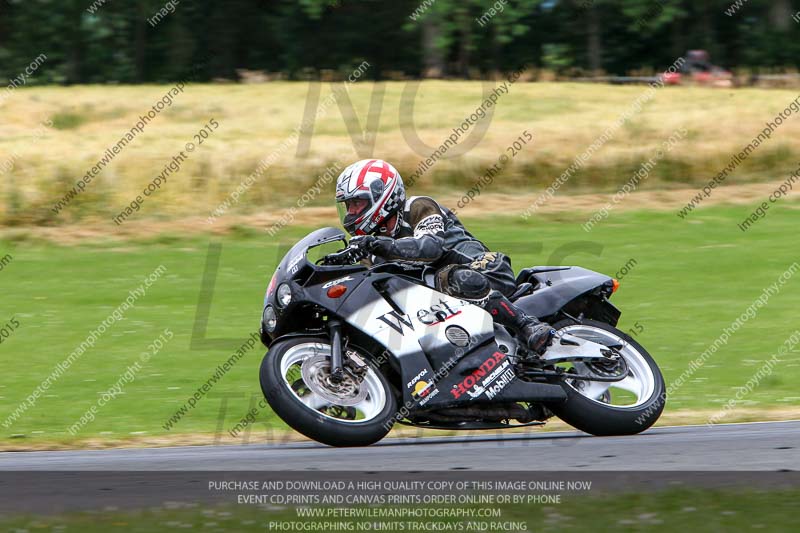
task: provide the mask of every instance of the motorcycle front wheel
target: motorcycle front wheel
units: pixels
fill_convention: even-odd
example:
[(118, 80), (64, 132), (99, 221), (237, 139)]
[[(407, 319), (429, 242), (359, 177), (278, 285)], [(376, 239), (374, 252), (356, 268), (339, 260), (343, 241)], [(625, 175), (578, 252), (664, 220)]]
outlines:
[(621, 369), (626, 375), (624, 379), (614, 382), (593, 381), (566, 378), (562, 385), (567, 395), (566, 402), (548, 405), (549, 409), (558, 417), (579, 430), (598, 436), (629, 435), (639, 433), (647, 429), (657, 421), (664, 409), (666, 398), (666, 386), (659, 368), (646, 349), (628, 335), (608, 324), (591, 320), (574, 321), (564, 320), (552, 326), (560, 333), (566, 333), (617, 349), (624, 362), (617, 369), (584, 363), (575, 363), (569, 372), (579, 376), (612, 375)]
[(277, 415), (292, 428), (304, 435), (323, 444), (339, 447), (370, 445), (382, 439), (390, 431), (397, 409), (396, 399), (386, 378), (361, 354), (357, 354), (366, 365), (358, 370), (346, 365), (344, 379), (338, 383), (331, 379), (330, 368), (331, 347), (327, 339), (315, 337), (292, 337), (272, 344), (260, 367), (260, 384), (266, 400)]

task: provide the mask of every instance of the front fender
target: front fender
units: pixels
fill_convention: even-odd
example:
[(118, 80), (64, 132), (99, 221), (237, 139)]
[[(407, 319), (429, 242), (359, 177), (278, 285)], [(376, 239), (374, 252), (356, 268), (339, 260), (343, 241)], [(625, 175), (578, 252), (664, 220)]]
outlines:
[(293, 332), (284, 334), (274, 338), (273, 340), (266, 345), (268, 349), (277, 342), (296, 337), (317, 337), (321, 340), (330, 341), (329, 337), (326, 332), (316, 331), (300, 331), (298, 332)]

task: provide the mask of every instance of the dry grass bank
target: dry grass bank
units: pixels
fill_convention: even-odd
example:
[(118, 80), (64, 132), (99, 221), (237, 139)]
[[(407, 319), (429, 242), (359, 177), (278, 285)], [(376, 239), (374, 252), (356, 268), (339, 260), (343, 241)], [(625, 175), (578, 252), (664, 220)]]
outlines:
[[(354, 142), (338, 107), (333, 105), (318, 119), (305, 156), (297, 157), (297, 143), (280, 148), (303, 118), (309, 87), (307, 83), (276, 82), (250, 85), (190, 85), (125, 148), (59, 216), (49, 209), (81, 177), (163, 96), (170, 86), (121, 86), (49, 87), (17, 90), (0, 109), (0, 224), (58, 224), (97, 216), (108, 221), (140, 192), (212, 117), (221, 124), (154, 196), (149, 197), (134, 218), (159, 218), (193, 215), (207, 217), (267, 156), (277, 150), (275, 161), (227, 213), (248, 214), (270, 207), (292, 206), (330, 163), (346, 164), (369, 152), (363, 146), (374, 142), (374, 155), (391, 160), (408, 177), (429, 152), (410, 147), (400, 117), (410, 115), (407, 106), (400, 106), (405, 82), (386, 82), (375, 133)], [(662, 160), (640, 186), (644, 189), (680, 188), (709, 180), (797, 94), (790, 90), (664, 88), (621, 128), (562, 189), (562, 194), (591, 191), (611, 191), (621, 185), (677, 129), (686, 128), (689, 136)], [(526, 128), (536, 137), (505, 168), (492, 187), (495, 192), (523, 191), (531, 195), (550, 183), (639, 97), (646, 88), (519, 82), (500, 100), (482, 142), (462, 157), (440, 161), (414, 186), (414, 193), (457, 192), (468, 188)], [(482, 101), (480, 82), (429, 81), (420, 85), (413, 114), (419, 139), (431, 146), (440, 144)], [(800, 120), (791, 118), (739, 168), (729, 183), (778, 179), (795, 167), (800, 147)], [(349, 121), (354, 131), (365, 127), (375, 84), (358, 82), (349, 92), (358, 122)], [(320, 103), (330, 94), (330, 86), (321, 86)], [(329, 202), (327, 195), (310, 200), (311, 205)], [(36, 132), (43, 121), (52, 121), (54, 127)]]

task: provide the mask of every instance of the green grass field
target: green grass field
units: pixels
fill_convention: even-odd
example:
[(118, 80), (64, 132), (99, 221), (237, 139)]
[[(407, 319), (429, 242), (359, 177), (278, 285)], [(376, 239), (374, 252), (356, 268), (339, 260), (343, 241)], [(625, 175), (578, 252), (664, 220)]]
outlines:
[[(35, 240), (1, 241), (0, 252), (14, 258), (0, 273), (3, 295), (0, 301), (0, 325), (15, 319), (20, 325), (1, 344), (0, 423), (23, 401), (159, 264), (167, 270), (124, 316), (124, 320), (111, 326), (10, 428), (0, 424), (0, 444), (23, 447), (46, 443), (74, 443), (88, 439), (121, 439), (148, 436), (227, 432), (260, 396), (257, 371), (264, 350), (257, 345), (169, 432), (161, 427), (258, 326), (264, 290), (278, 259), (279, 250), (309, 229), (294, 227), (269, 240), (263, 232), (244, 229), (221, 238), (222, 249), (205, 338), (230, 340), (216, 348), (189, 349), (210, 239), (164, 236), (62, 247)], [(516, 268), (536, 264), (576, 264), (613, 275), (627, 264), (629, 270), (613, 300), (623, 311), (621, 327), (627, 330), (640, 323), (638, 338), (658, 360), (669, 384), (797, 259), (796, 238), (800, 213), (791, 203), (773, 207), (768, 216), (744, 235), (736, 227), (749, 208), (716, 206), (698, 211), (686, 222), (671, 212), (617, 212), (587, 235), (580, 227), (583, 216), (556, 215), (525, 222), (519, 217), (466, 220), (467, 226), (490, 246), (510, 253)], [(670, 397), (666, 411), (692, 409), (712, 413), (730, 399), (799, 326), (796, 316), (800, 297), (800, 276), (791, 279)], [(796, 354), (783, 355), (774, 372), (736, 406), (766, 410), (791, 407), (800, 403), (800, 365)], [(67, 431), (167, 328), (174, 334), (117, 397), (98, 410), (96, 418), (73, 437)], [(273, 414), (262, 412), (252, 438), (263, 438), (266, 427), (285, 428)], [(737, 417), (735, 409), (725, 421)]]

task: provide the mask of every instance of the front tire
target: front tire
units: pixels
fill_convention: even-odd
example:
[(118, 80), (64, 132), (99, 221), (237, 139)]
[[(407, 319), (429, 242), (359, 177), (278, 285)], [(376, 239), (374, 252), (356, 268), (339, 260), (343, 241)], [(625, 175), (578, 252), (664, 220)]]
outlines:
[(573, 380), (562, 383), (568, 399), (562, 403), (548, 405), (549, 409), (557, 416), (579, 430), (598, 436), (630, 435), (639, 433), (651, 427), (659, 418), (664, 408), (666, 399), (666, 386), (659, 368), (645, 348), (625, 333), (605, 323), (589, 320), (578, 322), (568, 319), (553, 325), (556, 330), (607, 345), (623, 344), (620, 353), (628, 367), (629, 376), (619, 383), (621, 389), (627, 389), (634, 398), (628, 405), (614, 405), (614, 382), (609, 389), (604, 383)]
[(392, 420), (397, 411), (396, 399), (388, 382), (381, 372), (368, 363), (368, 359), (359, 354), (369, 366), (361, 376), (348, 371), (345, 381), (337, 384), (329, 380), (331, 347), (328, 340), (315, 337), (294, 337), (275, 342), (263, 359), (260, 370), (260, 384), (266, 400), (278, 416), (295, 430), (312, 439), (324, 444), (339, 447), (370, 445), (382, 439), (392, 427)]

